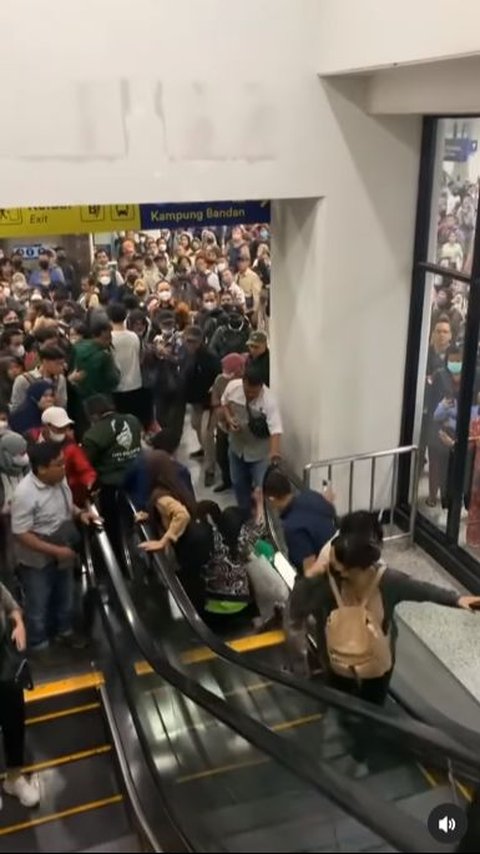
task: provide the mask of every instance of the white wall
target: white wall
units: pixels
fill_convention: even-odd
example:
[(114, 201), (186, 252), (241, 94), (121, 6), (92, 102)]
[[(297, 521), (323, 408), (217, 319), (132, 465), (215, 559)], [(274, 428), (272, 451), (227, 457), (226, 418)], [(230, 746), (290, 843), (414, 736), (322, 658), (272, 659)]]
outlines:
[(450, 115), (472, 113), (480, 113), (480, 57), (471, 57), (463, 59), (429, 63), (379, 71), (371, 76), (368, 86), (368, 110), (373, 113), (386, 114), (399, 114), (406, 113)]
[[(319, 192), (323, 168), (316, 151), (321, 125), (316, 88), (316, 41), (320, 8), (317, 0), (195, 0), (135, 0), (83, 0), (80, 4), (61, 0), (1, 0), (0, 27), (2, 32), (0, 114), (6, 118), (0, 140), (0, 204), (4, 206), (91, 203), (184, 201), (282, 197)], [(302, 136), (302, 158), (298, 158), (298, 136)]]
[(274, 227), (283, 246), (274, 245), (273, 343), (275, 371), (274, 382), (288, 426), (303, 425), (302, 445), (293, 449), (303, 464), (306, 453), (320, 458), (394, 447), (399, 438), (411, 279), (421, 124), (417, 117), (371, 118), (363, 110), (366, 82), (350, 78), (337, 85), (321, 85), (320, 95), (324, 117), (324, 132), (319, 142), (320, 154), (330, 168), (325, 175), (323, 199), (317, 207), (311, 202), (281, 202), (274, 206)]
[(321, 11), (321, 23), (318, 42), (318, 69), (321, 74), (332, 74), (377, 68), (398, 64), (427, 61), (471, 54), (480, 53), (480, 5), (477, 0), (465, 0), (457, 5), (448, 0), (355, 0), (319, 0)]
[(281, 404), (285, 437), (284, 452), (298, 471), (318, 455), (319, 437), (321, 360), (321, 337), (320, 324), (322, 300), (322, 286), (326, 256), (325, 232), (326, 218), (326, 200), (310, 199), (274, 202), (272, 212), (272, 249), (274, 286), (272, 290), (271, 348), (273, 353), (272, 366), (272, 383)]
[[(331, 4), (313, 0), (185, 0), (178, 5), (165, 0), (83, 0), (82, 4), (53, 0), (1, 0), (0, 9), (2, 79), (0, 113), (9, 119), (0, 138), (0, 202), (2, 206), (262, 198), (287, 199), (274, 206), (274, 228), (278, 229), (274, 260), (274, 371), (287, 427), (296, 432), (290, 450), (298, 459), (368, 450), (397, 443), (399, 431), (419, 153), (419, 119), (379, 118), (367, 116), (365, 81), (324, 85), (319, 78), (319, 37), (325, 60), (338, 52), (340, 64), (357, 50), (378, 51), (382, 38), (368, 39), (355, 16), (323, 40)], [(371, 7), (373, 0), (355, 0), (351, 9)]]

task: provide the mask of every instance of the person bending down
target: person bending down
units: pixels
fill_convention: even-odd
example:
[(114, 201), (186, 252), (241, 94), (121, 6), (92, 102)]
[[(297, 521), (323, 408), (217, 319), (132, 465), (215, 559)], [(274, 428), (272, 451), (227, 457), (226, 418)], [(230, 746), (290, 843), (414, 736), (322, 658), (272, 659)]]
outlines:
[(403, 601), (426, 602), (469, 610), (480, 606), (480, 597), (459, 596), (456, 592), (414, 579), (404, 573), (387, 567), (381, 561), (383, 533), (381, 527), (371, 514), (361, 511), (347, 515), (341, 522), (338, 535), (332, 540), (328, 569), (314, 578), (297, 578), (291, 597), (291, 613), (294, 620), (305, 620), (310, 614), (316, 618), (320, 647), (324, 652), (330, 685), (378, 705), (385, 703), (394, 666), (396, 631), (394, 617), (395, 607)]

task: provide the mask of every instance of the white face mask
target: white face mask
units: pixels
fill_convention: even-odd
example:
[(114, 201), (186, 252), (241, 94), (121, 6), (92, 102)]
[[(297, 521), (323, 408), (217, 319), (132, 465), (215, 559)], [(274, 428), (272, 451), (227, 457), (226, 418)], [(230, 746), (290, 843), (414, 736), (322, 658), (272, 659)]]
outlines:
[(62, 443), (66, 438), (66, 433), (50, 433), (50, 437), (51, 441), (58, 443)]
[(0, 431), (3, 430), (8, 429), (8, 421), (4, 419), (0, 419)]
[(207, 311), (213, 311), (216, 307), (216, 303), (213, 301), (207, 301), (202, 305), (204, 305), (204, 309)]
[(106, 285), (110, 284), (111, 278), (110, 276), (103, 275), (99, 277), (99, 281), (102, 286), (106, 286)]
[(165, 302), (170, 300), (172, 296), (172, 291), (170, 290), (163, 290), (165, 291), (161, 291), (158, 295), (159, 300)]
[(17, 455), (12, 457), (12, 461), (15, 466), (19, 468), (23, 468), (29, 465), (29, 458), (27, 452), (21, 455)]
[(12, 349), (13, 355), (20, 358), (23, 358), (25, 354), (25, 349), (24, 345), (18, 345)]

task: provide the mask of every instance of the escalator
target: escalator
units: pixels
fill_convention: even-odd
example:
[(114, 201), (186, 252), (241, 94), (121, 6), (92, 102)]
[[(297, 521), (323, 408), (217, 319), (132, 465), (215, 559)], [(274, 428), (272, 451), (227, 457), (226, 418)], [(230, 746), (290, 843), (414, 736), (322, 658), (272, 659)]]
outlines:
[[(145, 574), (148, 593), (139, 590), (139, 579), (130, 586), (140, 611), (148, 603), (143, 613), (150, 631), (161, 637), (162, 648), (172, 663), (188, 676), (236, 708), (269, 728), (313, 758), (328, 761), (330, 766), (351, 777), (361, 779), (363, 787), (384, 804), (394, 803), (409, 816), (416, 817), (425, 825), (433, 808), (441, 804), (464, 799), (465, 791), (452, 790), (450, 780), (453, 742), (440, 734), (426, 745), (424, 739), (435, 732), (416, 723), (395, 703), (389, 703), (385, 713), (333, 691), (306, 683), (300, 684), (279, 670), (283, 659), (281, 632), (238, 639), (226, 648), (222, 640), (213, 636), (194, 611), (171, 568), (166, 561), (156, 557), (153, 562), (153, 574)], [(234, 763), (211, 760), (217, 753), (204, 747), (205, 763), (195, 771), (180, 777), (182, 785), (194, 785), (200, 780), (223, 778), (227, 790), (238, 774), (249, 778), (260, 802), (258, 810), (249, 805), (244, 810), (246, 824), (253, 814), (258, 816), (264, 835), (269, 836), (272, 848), (259, 850), (291, 850), (288, 833), (264, 827), (264, 816), (269, 812), (262, 793), (276, 787), (277, 774), (266, 768), (260, 772), (263, 776), (257, 790), (257, 771), (249, 773), (257, 762), (243, 755)], [(209, 743), (209, 728), (201, 716), (193, 716), (194, 741), (200, 744)], [(168, 619), (167, 588), (187, 619), (176, 622)], [(473, 751), (478, 751), (480, 741), (475, 733), (462, 730), (462, 735)], [(281, 793), (274, 797), (273, 808), (283, 814)], [(466, 748), (457, 773), (460, 778), (464, 771), (462, 764), (471, 755)], [(289, 789), (286, 800), (292, 810), (295, 797)], [(234, 848), (230, 850), (255, 850), (254, 837), (249, 838), (253, 848)], [(306, 818), (300, 808), (299, 823)], [(470, 773), (470, 781), (476, 780), (476, 772)], [(133, 551), (130, 555), (130, 567), (135, 560)], [(345, 727), (345, 715), (349, 717), (349, 725)], [(234, 651), (244, 649), (242, 657)], [(385, 730), (385, 719), (391, 722)], [(162, 618), (154, 618), (162, 610)]]
[(36, 775), (41, 794), (40, 807), (28, 813), (16, 799), (5, 796), (0, 828), (0, 851), (86, 851), (103, 844), (107, 850), (140, 851), (139, 842), (132, 830), (114, 763), (111, 736), (105, 723), (99, 689), (103, 681), (100, 673), (93, 672), (40, 685), (27, 695), (27, 773)]
[[(465, 779), (476, 780), (480, 770), (468, 750), (425, 727), (415, 730), (408, 718), (404, 721), (375, 709), (365, 710), (360, 700), (348, 709), (350, 721), (342, 720), (337, 692), (325, 692), (322, 705), (283, 685), (261, 683), (251, 670), (211, 656), (205, 661), (168, 662), (160, 635), (168, 635), (168, 626), (161, 624), (155, 644), (142, 624), (118, 568), (110, 556), (105, 567), (120, 607), (135, 636), (141, 661), (126, 648), (116, 650), (125, 663), (129, 656), (130, 677), (125, 687), (127, 695), (136, 697), (137, 723), (159, 773), (163, 798), (192, 851), (299, 851), (450, 850), (436, 845), (426, 830), (426, 818), (433, 806), (452, 798), (448, 787), (431, 788), (432, 778), (420, 762), (442, 751), (442, 766), (454, 763)], [(363, 758), (361, 779), (354, 779), (350, 733), (356, 722), (370, 726), (369, 711), (376, 724), (375, 739)]]

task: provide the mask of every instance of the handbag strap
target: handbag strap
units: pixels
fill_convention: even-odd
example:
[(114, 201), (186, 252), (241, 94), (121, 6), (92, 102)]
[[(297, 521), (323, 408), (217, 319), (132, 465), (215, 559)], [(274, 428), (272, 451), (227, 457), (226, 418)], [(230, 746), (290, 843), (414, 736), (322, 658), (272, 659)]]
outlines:
[(329, 569), (327, 574), (330, 586), (336, 602), (338, 608), (344, 607), (344, 603), (338, 586), (336, 581)]

